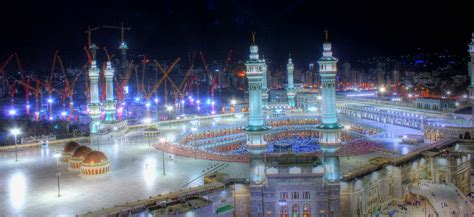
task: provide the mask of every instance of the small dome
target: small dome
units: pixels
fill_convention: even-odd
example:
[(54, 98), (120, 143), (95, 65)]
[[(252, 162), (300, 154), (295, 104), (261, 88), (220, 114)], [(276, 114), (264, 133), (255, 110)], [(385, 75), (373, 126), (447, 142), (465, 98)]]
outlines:
[(76, 148), (72, 156), (72, 158), (84, 158), (88, 153), (92, 151), (92, 149), (86, 146), (81, 146), (77, 148)]
[(73, 152), (76, 148), (80, 146), (80, 144), (74, 141), (69, 141), (71, 142), (66, 143), (63, 149), (63, 152)]
[(92, 151), (87, 154), (82, 162), (83, 164), (87, 164), (94, 165), (108, 163), (108, 159), (104, 153), (99, 151)]

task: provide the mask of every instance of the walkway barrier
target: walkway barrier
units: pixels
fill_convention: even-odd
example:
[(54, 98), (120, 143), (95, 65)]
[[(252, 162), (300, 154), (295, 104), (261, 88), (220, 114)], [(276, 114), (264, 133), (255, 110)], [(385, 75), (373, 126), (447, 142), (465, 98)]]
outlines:
[[(48, 145), (54, 145), (63, 144), (72, 141), (80, 141), (87, 140), (90, 138), (88, 137), (73, 137), (75, 138), (60, 139), (56, 140), (48, 141)], [(40, 142), (36, 142), (38, 143), (20, 144), (18, 144), (17, 147), (19, 149), (24, 149), (38, 147), (42, 145), (44, 143)], [(0, 152), (10, 151), (15, 149), (15, 145), (11, 145), (7, 146), (0, 146)]]
[(111, 217), (115, 217), (124, 216), (127, 214), (136, 214), (142, 211), (148, 207), (157, 205), (164, 201), (165, 202), (173, 201), (188, 197), (192, 195), (195, 196), (202, 196), (206, 195), (210, 192), (226, 188), (224, 184), (219, 182), (212, 182), (212, 183), (180, 190), (178, 191), (172, 192), (165, 194), (152, 197), (151, 196), (147, 199), (138, 200), (133, 202), (128, 202), (124, 204), (116, 205), (114, 207), (104, 208), (100, 210), (90, 212), (79, 215), (81, 217), (104, 216)]

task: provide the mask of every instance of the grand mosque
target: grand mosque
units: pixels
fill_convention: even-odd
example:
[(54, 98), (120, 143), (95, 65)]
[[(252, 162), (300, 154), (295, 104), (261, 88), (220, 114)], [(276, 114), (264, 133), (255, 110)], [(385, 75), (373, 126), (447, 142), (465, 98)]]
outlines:
[[(11, 193), (2, 195), (2, 209), (8, 215), (55, 215), (59, 214), (89, 216), (270, 216), (287, 217), (386, 216), (472, 216), (474, 208), (470, 195), (474, 186), (471, 182), (474, 169), (471, 154), (474, 149), (474, 108), (467, 113), (426, 110), (420, 105), (406, 105), (391, 101), (381, 102), (371, 99), (345, 97), (336, 93), (338, 70), (337, 53), (333, 54), (331, 42), (326, 32), (321, 54), (317, 62), (321, 83), (318, 92), (309, 92), (295, 86), (293, 57), (289, 56), (287, 64), (286, 102), (269, 102), (273, 92), (267, 85), (268, 73), (266, 60), (260, 56), (255, 33), (252, 36), (249, 59), (245, 63), (248, 86), (248, 102), (239, 103), (249, 112), (235, 112), (163, 121), (150, 121), (135, 125), (114, 119), (116, 102), (113, 92), (114, 70), (109, 60), (105, 63), (106, 95), (104, 103), (99, 100), (98, 70), (94, 54), (89, 70), (91, 96), (89, 107), (91, 138), (73, 138), (49, 143), (47, 150), (32, 144), (23, 146), (20, 158), (24, 170), (37, 175), (38, 170), (57, 170), (52, 179), (38, 175), (29, 176), (20, 171), (2, 179)], [(469, 46), (469, 98), (474, 104), (474, 33)], [(318, 108), (307, 110), (299, 107), (299, 99), (315, 95)], [(55, 183), (56, 177), (58, 181), (58, 197), (41, 196), (55, 192), (55, 188), (46, 183)], [(49, 161), (50, 150), (61, 154), (56, 161)], [(65, 180), (59, 193), (60, 176)], [(7, 170), (15, 170), (2, 160)], [(44, 200), (50, 205), (43, 207)], [(99, 118), (103, 112), (106, 118)]]

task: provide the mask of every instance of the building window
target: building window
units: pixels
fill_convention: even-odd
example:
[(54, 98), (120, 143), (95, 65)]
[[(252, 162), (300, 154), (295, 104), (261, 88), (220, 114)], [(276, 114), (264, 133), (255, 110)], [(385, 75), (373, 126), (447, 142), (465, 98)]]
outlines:
[(280, 192), (280, 199), (283, 200), (288, 200), (288, 192)]
[(303, 192), (303, 199), (311, 199), (310, 192)]
[(292, 199), (299, 199), (299, 192), (292, 192)]

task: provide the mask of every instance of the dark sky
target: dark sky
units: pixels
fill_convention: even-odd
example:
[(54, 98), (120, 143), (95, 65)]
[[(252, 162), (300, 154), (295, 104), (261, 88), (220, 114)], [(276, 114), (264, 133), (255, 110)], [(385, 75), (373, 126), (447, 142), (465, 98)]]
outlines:
[[(419, 47), (431, 50), (449, 50), (465, 56), (471, 33), (474, 29), (474, 18), (468, 14), (469, 6), (449, 1), (438, 3), (434, 1), (383, 1), (371, 2), (354, 0), (350, 1), (317, 1), (313, 0), (269, 1), (235, 0), (154, 1), (144, 2), (130, 0), (126, 2), (114, 1), (62, 1), (38, 1), (32, 2), (11, 1), (0, 13), (3, 28), (0, 32), (0, 60), (2, 61), (11, 53), (17, 51), (27, 68), (50, 64), (54, 50), (59, 49), (66, 65), (82, 63), (86, 59), (82, 48), (86, 42), (84, 31), (88, 26), (111, 25), (119, 25), (123, 22), (133, 30), (125, 34), (132, 54), (142, 54), (161, 59), (180, 56), (185, 59), (188, 51), (203, 50), (208, 58), (224, 59), (230, 49), (234, 49), (234, 59), (247, 58), (251, 31), (257, 32), (257, 41), (266, 57), (282, 62), (291, 51), (297, 64), (304, 64), (320, 56), (324, 29), (329, 29), (336, 56), (342, 59), (353, 59), (359, 56), (386, 55), (404, 54)], [(93, 35), (94, 41), (101, 47), (105, 46), (118, 56), (119, 30), (101, 29)]]

